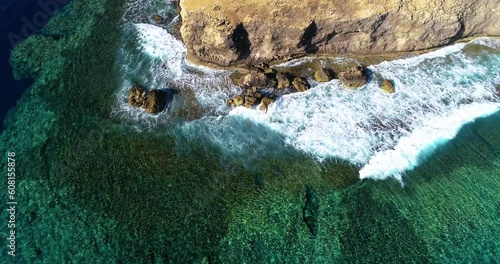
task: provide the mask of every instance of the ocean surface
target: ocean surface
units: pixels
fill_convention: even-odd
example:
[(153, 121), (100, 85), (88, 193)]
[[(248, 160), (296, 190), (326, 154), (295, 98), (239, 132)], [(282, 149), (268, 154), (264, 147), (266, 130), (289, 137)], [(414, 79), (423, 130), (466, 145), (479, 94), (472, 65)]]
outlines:
[[(2, 84), (0, 87), (0, 119), (3, 120), (10, 109), (15, 106), (17, 101), (28, 87), (31, 83), (31, 79), (15, 80), (12, 73), (12, 69), (9, 62), (10, 53), (15, 46), (20, 41), (39, 32), (48, 21), (49, 17), (57, 13), (64, 6), (58, 3), (57, 6), (49, 5), (49, 9), (44, 9), (45, 6), (39, 5), (37, 1), (21, 0), (2, 0), (0, 3), (0, 34), (2, 37), (0, 40), (0, 70), (2, 73)], [(42, 13), (46, 15), (47, 20), (37, 20), (36, 25), (26, 26), (27, 21), (33, 23), (33, 19), (37, 13)], [(3, 121), (0, 129), (3, 130)], [(62, 3), (68, 1), (59, 1)]]
[[(370, 73), (368, 84), (355, 91), (343, 89), (338, 79), (323, 84), (308, 80), (313, 86), (309, 91), (281, 96), (265, 113), (256, 109), (226, 107), (226, 101), (241, 91), (230, 80), (231, 71), (216, 70), (193, 64), (186, 60), (186, 46), (172, 34), (179, 19), (176, 4), (168, 1), (74, 0), (48, 23), (41, 33), (20, 44), (13, 53), (11, 61), (17, 79), (34, 77), (33, 83), (5, 121), (5, 129), (0, 137), (0, 151), (17, 153), (19, 175), (19, 255), (5, 263), (58, 263), (63, 262), (114, 263), (495, 263), (500, 261), (500, 99), (497, 88), (500, 83), (500, 39), (484, 37), (440, 48), (434, 51), (367, 66)], [(127, 91), (137, 82), (150, 89), (162, 89), (172, 92), (174, 98), (160, 115), (150, 115), (127, 105)], [(305, 67), (313, 60), (324, 65), (357, 63), (353, 58), (333, 57), (296, 59), (273, 67)], [(378, 90), (383, 79), (394, 80), (396, 93), (389, 95)], [(153, 15), (160, 15), (166, 19), (163, 25), (154, 24)]]

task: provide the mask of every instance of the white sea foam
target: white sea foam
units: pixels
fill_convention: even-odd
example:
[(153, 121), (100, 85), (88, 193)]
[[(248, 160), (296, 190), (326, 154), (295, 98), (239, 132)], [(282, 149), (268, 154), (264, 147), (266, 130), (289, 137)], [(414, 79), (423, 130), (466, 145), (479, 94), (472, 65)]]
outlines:
[[(206, 114), (225, 114), (229, 109), (224, 105), (230, 95), (234, 95), (237, 91), (235, 86), (230, 83), (229, 71), (217, 70), (191, 64), (186, 59), (186, 49), (182, 42), (175, 38), (164, 28), (155, 25), (140, 23), (135, 23), (126, 27), (125, 41), (123, 47), (119, 52), (119, 62), (122, 73), (123, 84), (118, 93), (118, 107), (114, 110), (114, 114), (143, 123), (151, 126), (160, 122), (168, 122), (169, 119), (187, 115), (183, 106), (188, 105), (198, 109), (193, 111), (202, 112)], [(136, 82), (150, 89), (175, 89), (179, 94), (169, 106), (167, 110), (157, 115), (146, 114), (143, 110), (131, 107), (127, 103), (127, 92)], [(192, 102), (194, 98), (196, 102)]]
[(184, 56), (186, 49), (182, 42), (176, 39), (164, 29), (150, 24), (133, 24), (139, 36), (139, 43), (142, 49), (142, 51), (154, 59), (158, 59), (159, 61), (163, 62), (162, 66), (165, 70), (159, 70), (158, 74), (167, 74), (167, 78), (175, 79), (180, 78), (183, 73), (183, 66)]
[(434, 152), (437, 147), (454, 138), (462, 126), (467, 123), (471, 122), (476, 118), (490, 115), (496, 112), (500, 109), (500, 105), (493, 103), (474, 103), (460, 108), (445, 117), (439, 116), (427, 118), (422, 126), (412, 131), (410, 135), (401, 138), (393, 149), (377, 152), (370, 160), (360, 171), (360, 178), (384, 179), (392, 176), (402, 181), (402, 175), (405, 171), (410, 170), (421, 164), (425, 158)]

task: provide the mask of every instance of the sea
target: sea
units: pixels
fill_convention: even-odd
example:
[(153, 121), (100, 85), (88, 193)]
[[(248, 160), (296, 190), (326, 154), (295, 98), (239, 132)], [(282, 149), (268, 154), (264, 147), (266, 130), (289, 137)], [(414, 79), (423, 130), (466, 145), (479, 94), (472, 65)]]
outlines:
[[(500, 54), (500, 38), (479, 37), (445, 46), (422, 54), (409, 55), (367, 66), (369, 77), (367, 85), (355, 90), (344, 89), (338, 80), (320, 84), (308, 76), (311, 90), (281, 96), (266, 112), (242, 107), (227, 107), (226, 101), (242, 91), (231, 82), (231, 70), (214, 69), (194, 64), (186, 58), (186, 47), (175, 33), (180, 19), (176, 2), (161, 0), (72, 0), (37, 34), (17, 46), (10, 61), (2, 55), (2, 70), (8, 78), (5, 83), (18, 88), (14, 93), (2, 85), (2, 107), (9, 110), (0, 139), (0, 151), (19, 155), (18, 257), (2, 256), (1, 263), (51, 263), (70, 262), (95, 263), (500, 263)], [(158, 115), (151, 115), (127, 104), (128, 90), (135, 84), (168, 91), (172, 96), (167, 108)], [(312, 60), (324, 66), (358, 63), (355, 58), (334, 56), (318, 58), (306, 57), (278, 64), (273, 68), (306, 67)], [(393, 80), (396, 90), (395, 94), (384, 94), (379, 87), (384, 79)], [(154, 22), (155, 14), (166, 19), (161, 25)]]

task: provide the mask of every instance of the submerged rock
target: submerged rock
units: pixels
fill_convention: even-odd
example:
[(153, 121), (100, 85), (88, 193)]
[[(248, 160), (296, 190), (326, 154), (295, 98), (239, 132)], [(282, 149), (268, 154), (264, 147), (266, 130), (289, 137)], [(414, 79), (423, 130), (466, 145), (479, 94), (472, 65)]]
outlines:
[(151, 90), (148, 95), (148, 97), (146, 103), (143, 107), (146, 111), (147, 112), (151, 114), (157, 114), (161, 112), (165, 107), (167, 103), (168, 99), (167, 93), (161, 90)]
[(306, 82), (304, 78), (300, 77), (295, 77), (292, 83), (295, 88), (298, 92), (302, 92), (307, 91), (310, 87), (308, 83)]
[(146, 104), (147, 98), (147, 92), (145, 88), (139, 85), (135, 85), (129, 90), (128, 97), (128, 104), (135, 107), (142, 107)]
[(313, 189), (309, 187), (306, 189), (305, 204), (303, 208), (303, 220), (307, 226), (313, 236), (317, 236), (319, 225), (318, 227), (318, 222), (320, 202), (319, 198), (316, 195)]
[(366, 75), (363, 71), (363, 67), (353, 67), (348, 70), (343, 72), (339, 72), (339, 79), (343, 85), (343, 86), (347, 88), (354, 89), (366, 84), (367, 80), (367, 76)]

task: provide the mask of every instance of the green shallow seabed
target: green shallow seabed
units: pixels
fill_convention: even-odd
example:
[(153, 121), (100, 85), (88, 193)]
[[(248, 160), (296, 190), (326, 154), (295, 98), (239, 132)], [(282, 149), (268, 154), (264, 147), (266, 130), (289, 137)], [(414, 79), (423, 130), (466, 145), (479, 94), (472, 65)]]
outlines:
[[(177, 151), (175, 139), (162, 128), (140, 132), (110, 117), (119, 80), (115, 63), (116, 50), (122, 41), (120, 30), (123, 0), (73, 0), (39, 35), (32, 37), (17, 47), (11, 56), (17, 78), (35, 77), (35, 82), (6, 120), (7, 128), (0, 137), (0, 153), (16, 152), (18, 176), (17, 255), (14, 260), (7, 255), (3, 245), (1, 263), (354, 263), (500, 263), (500, 114), (480, 119), (464, 127), (456, 138), (440, 148), (425, 164), (406, 176), (404, 189), (396, 180), (374, 181), (357, 181), (357, 167), (332, 162), (321, 165), (289, 148), (279, 157), (264, 159), (255, 164), (259, 172), (251, 171), (236, 163), (224, 163), (220, 153), (201, 142), (184, 141), (185, 149)], [(303, 220), (303, 208), (308, 187), (319, 202), (316, 233), (314, 237)], [(1, 232), (0, 241), (6, 241), (6, 231)], [(2, 202), (2, 218), (8, 218)], [(2, 162), (2, 171), (6, 171), (6, 163)], [(2, 200), (6, 200), (6, 192), (2, 192)]]

